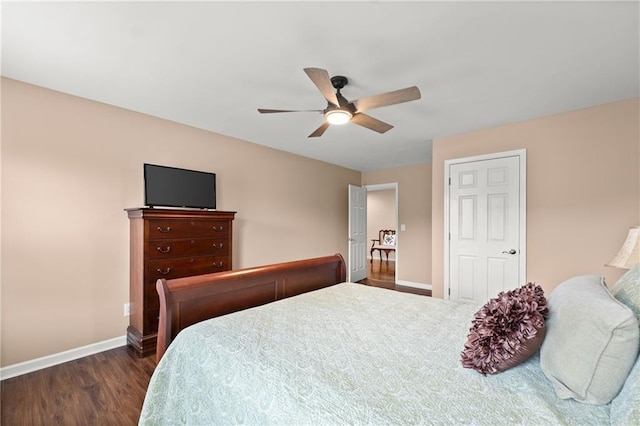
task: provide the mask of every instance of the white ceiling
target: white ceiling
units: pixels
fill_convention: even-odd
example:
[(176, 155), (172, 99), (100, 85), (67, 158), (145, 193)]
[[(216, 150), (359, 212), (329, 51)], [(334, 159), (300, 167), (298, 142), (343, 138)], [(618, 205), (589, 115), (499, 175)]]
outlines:
[[(8, 77), (362, 171), (430, 162), (432, 139), (639, 96), (639, 2), (409, 2), (385, 1), (313, 2), (257, 2), (42, 2), (2, 2), (2, 75)], [(356, 125), (332, 126), (320, 139), (306, 137), (322, 123), (322, 116), (314, 113), (258, 114), (257, 108), (296, 109), (323, 109), (327, 103), (302, 70), (306, 67), (326, 68), (331, 75), (347, 75), (350, 84), (341, 92), (349, 100), (415, 85), (423, 92), (420, 100), (368, 111), (369, 115), (396, 126), (382, 135)]]

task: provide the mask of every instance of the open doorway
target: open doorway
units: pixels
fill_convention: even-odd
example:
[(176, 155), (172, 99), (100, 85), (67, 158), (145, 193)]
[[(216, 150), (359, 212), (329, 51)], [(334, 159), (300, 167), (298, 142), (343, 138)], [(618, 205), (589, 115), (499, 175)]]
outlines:
[[(410, 285), (405, 282), (399, 282), (401, 252), (402, 248), (402, 235), (405, 228), (399, 221), (398, 183), (365, 185), (366, 193), (366, 237), (368, 245), (366, 253), (366, 278), (356, 282), (367, 285), (427, 296), (431, 296), (431, 289)], [(379, 239), (380, 230), (395, 230), (395, 250), (385, 253), (378, 250), (371, 252), (372, 240)]]
[[(398, 225), (398, 210), (397, 183), (367, 185), (367, 237), (368, 244), (367, 259), (368, 265), (367, 278), (383, 286), (393, 287), (397, 281), (397, 267), (399, 255), (399, 241), (397, 237)], [(370, 248), (376, 239), (380, 239), (380, 230), (393, 230), (396, 234), (396, 241), (395, 250), (376, 250), (372, 252)]]

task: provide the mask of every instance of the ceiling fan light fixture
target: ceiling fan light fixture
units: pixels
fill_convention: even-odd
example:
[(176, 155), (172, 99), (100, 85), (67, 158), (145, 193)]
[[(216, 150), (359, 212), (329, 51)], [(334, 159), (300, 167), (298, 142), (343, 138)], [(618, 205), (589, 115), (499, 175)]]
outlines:
[(340, 125), (345, 124), (349, 122), (353, 116), (352, 112), (342, 109), (334, 109), (329, 111), (324, 114), (327, 122), (333, 125)]

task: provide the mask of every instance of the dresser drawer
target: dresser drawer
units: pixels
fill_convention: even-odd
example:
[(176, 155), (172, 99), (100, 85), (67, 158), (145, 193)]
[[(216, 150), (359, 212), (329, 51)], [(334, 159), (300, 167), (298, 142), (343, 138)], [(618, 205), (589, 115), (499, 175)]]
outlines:
[(224, 237), (216, 238), (198, 238), (178, 240), (159, 240), (149, 241), (147, 248), (147, 258), (151, 260), (159, 260), (198, 256), (225, 256), (230, 254), (230, 242), (228, 238)]
[(223, 220), (170, 220), (157, 219), (148, 221), (148, 240), (167, 239), (174, 239), (196, 237), (201, 237), (230, 236), (230, 226), (229, 221)]
[(147, 271), (146, 276), (148, 280), (147, 283), (151, 284), (155, 292), (155, 284), (157, 280), (162, 278), (167, 279), (181, 278), (186, 276), (199, 275), (216, 272), (224, 271), (230, 269), (230, 256), (213, 256), (186, 258), (152, 261), (147, 262)]
[(156, 287), (158, 278), (171, 279), (224, 271), (229, 269), (230, 260), (230, 256), (209, 256), (211, 257), (190, 258), (176, 259), (160, 261), (152, 261), (148, 262), (147, 280), (144, 286), (144, 308), (146, 312), (148, 309), (159, 310), (159, 298)]

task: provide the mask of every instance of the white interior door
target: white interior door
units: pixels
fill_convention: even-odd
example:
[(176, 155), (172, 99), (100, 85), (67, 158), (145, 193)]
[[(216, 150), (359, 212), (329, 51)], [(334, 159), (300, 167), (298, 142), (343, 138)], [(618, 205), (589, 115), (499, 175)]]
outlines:
[(366, 264), (367, 212), (367, 192), (366, 188), (349, 185), (349, 248), (348, 282), (356, 282), (365, 278), (367, 274)]
[(503, 157), (449, 164), (448, 226), (449, 230), (448, 273), (449, 299), (472, 302), (482, 304), (502, 291), (512, 289), (524, 284), (525, 275), (524, 266), (525, 255), (524, 228), (524, 198), (522, 193), (525, 189), (521, 167), (525, 167), (520, 155), (510, 155)]

